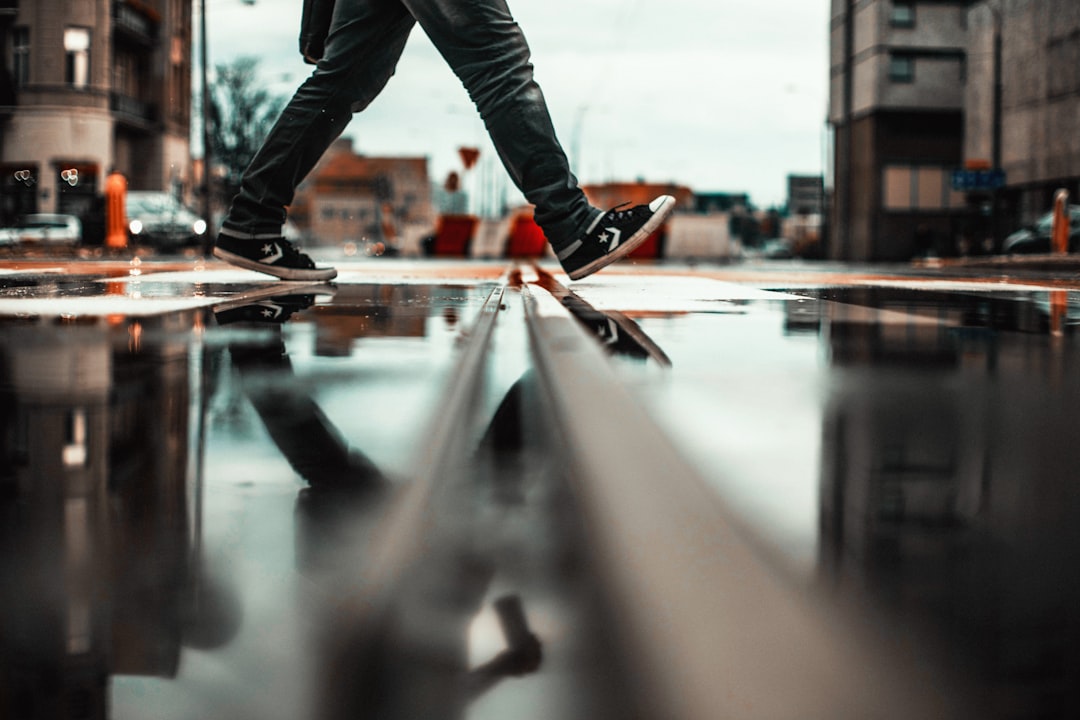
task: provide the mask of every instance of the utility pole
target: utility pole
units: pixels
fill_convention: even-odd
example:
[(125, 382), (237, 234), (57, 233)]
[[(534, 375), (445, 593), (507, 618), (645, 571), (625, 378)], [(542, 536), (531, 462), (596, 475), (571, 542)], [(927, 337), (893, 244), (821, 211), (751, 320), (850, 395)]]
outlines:
[[(1002, 104), (1003, 90), (1002, 67), (1002, 11), (1000, 6), (990, 6), (994, 16), (993, 37), (993, 71), (991, 160), (992, 168), (995, 172), (1002, 170)], [(991, 232), (995, 252), (1000, 250), (1000, 189), (994, 186), (991, 190)]]
[(202, 212), (208, 228), (205, 237), (203, 250), (206, 255), (210, 254), (214, 240), (214, 226), (212, 218), (211, 189), (211, 162), (212, 154), (210, 146), (210, 132), (209, 128), (210, 108), (208, 74), (208, 42), (206, 12), (206, 0), (199, 0), (200, 12), (200, 82), (201, 112), (203, 155), (203, 185)]

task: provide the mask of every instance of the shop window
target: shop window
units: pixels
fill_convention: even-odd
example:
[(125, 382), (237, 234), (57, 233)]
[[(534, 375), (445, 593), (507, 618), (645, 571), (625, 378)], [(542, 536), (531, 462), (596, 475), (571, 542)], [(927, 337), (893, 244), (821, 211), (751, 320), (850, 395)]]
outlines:
[(916, 166), (896, 164), (885, 166), (883, 173), (883, 206), (885, 210), (897, 212), (914, 211), (938, 211), (965, 207), (965, 194), (952, 190), (950, 180), (950, 170), (941, 166)]
[(909, 210), (912, 206), (912, 192), (913, 176), (911, 168), (906, 166), (887, 166), (884, 170), (884, 206), (886, 210)]

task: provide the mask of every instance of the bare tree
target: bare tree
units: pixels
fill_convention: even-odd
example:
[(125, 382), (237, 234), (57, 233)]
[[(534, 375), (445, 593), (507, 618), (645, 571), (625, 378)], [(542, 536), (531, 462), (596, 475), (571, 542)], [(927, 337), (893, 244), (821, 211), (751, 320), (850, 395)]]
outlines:
[(211, 175), (214, 187), (212, 191), (219, 201), (227, 201), (238, 191), (240, 178), (287, 102), (287, 98), (272, 92), (261, 84), (258, 71), (259, 59), (252, 57), (240, 57), (230, 63), (216, 65), (214, 81), (210, 90), (210, 132), (211, 154), (215, 166)]

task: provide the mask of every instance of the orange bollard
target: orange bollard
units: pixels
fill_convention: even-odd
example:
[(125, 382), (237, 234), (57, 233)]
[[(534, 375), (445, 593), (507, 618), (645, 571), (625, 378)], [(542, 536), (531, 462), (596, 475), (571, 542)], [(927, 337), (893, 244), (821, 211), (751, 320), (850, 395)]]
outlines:
[(125, 177), (118, 172), (112, 172), (107, 177), (105, 183), (106, 213), (106, 246), (112, 248), (127, 248), (128, 240), (126, 213), (126, 200), (127, 182)]
[(1049, 292), (1050, 298), (1050, 323), (1051, 335), (1055, 337), (1059, 337), (1063, 335), (1065, 322), (1068, 310), (1068, 292), (1061, 290), (1053, 290)]
[(1051, 251), (1056, 254), (1064, 254), (1069, 252), (1070, 220), (1068, 210), (1068, 204), (1069, 192), (1064, 189), (1060, 189), (1056, 192), (1053, 213), (1053, 218), (1051, 228)]

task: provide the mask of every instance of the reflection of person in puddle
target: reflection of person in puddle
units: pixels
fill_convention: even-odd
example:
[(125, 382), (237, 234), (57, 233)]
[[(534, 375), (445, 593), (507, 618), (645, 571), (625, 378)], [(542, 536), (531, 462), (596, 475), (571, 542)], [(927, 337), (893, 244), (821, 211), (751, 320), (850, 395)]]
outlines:
[[(214, 313), (219, 325), (263, 331), (229, 342), (229, 351), (241, 385), (271, 437), (290, 465), (307, 483), (297, 498), (297, 557), (300, 568), (316, 587), (328, 619), (343, 611), (340, 605), (355, 591), (355, 578), (367, 559), (361, 543), (399, 491), (363, 452), (351, 448), (303, 386), (289, 379), (293, 372), (282, 332), (283, 324), (315, 303), (315, 294), (297, 294), (218, 306)], [(528, 628), (521, 602), (515, 594), (498, 598), (493, 605), (508, 647), (490, 661), (472, 670), (449, 675), (452, 701), (434, 700), (410, 689), (435, 677), (447, 678), (446, 667), (436, 667), (417, 656), (415, 642), (401, 642), (397, 609), (357, 639), (347, 637), (344, 652), (339, 637), (325, 643), (335, 669), (322, 677), (321, 715), (328, 718), (377, 716), (389, 708), (401, 709), (434, 702), (453, 718), (452, 705), (464, 705), (505, 678), (536, 671), (541, 659), (541, 642)], [(452, 597), (453, 614), (437, 619), (436, 635), (445, 636), (450, 623), (464, 622), (459, 629), (459, 651), (463, 651), (467, 621), (479, 614), (494, 571), (489, 560), (472, 557), (468, 573), (418, 567), (417, 572), (435, 578), (420, 582)], [(409, 590), (402, 593), (405, 613), (415, 611)], [(344, 632), (330, 621), (329, 633)], [(322, 285), (317, 291), (325, 295), (329, 289)]]

